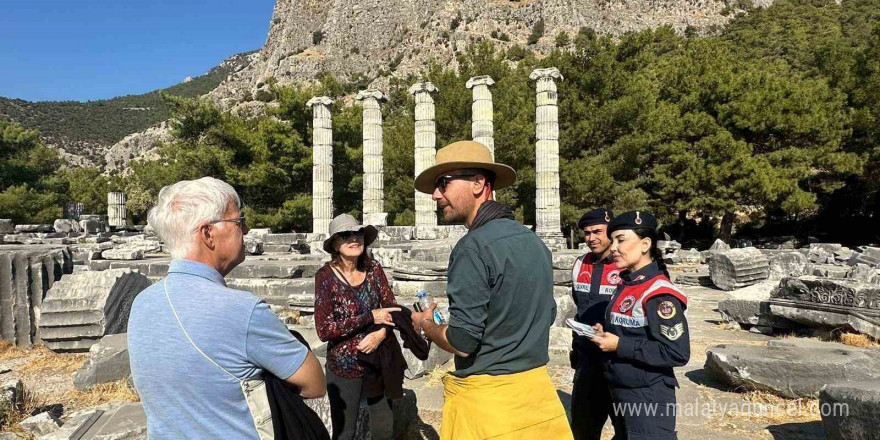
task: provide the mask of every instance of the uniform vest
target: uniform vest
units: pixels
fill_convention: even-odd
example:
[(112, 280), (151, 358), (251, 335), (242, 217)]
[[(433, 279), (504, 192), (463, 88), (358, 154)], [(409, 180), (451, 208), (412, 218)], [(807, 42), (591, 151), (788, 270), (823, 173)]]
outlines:
[(594, 284), (598, 284), (598, 295), (606, 301), (614, 294), (618, 286), (621, 282), (620, 271), (614, 263), (610, 263), (604, 264), (600, 279), (593, 279), (594, 257), (592, 253), (588, 253), (577, 258), (572, 269), (572, 274), (573, 288), (575, 292), (590, 295)]
[[(685, 311), (687, 307), (687, 296), (661, 272), (655, 267), (635, 280), (623, 283), (608, 304), (606, 312), (604, 330), (615, 334), (622, 338), (649, 339), (648, 317), (646, 310), (647, 302), (652, 298), (663, 295), (671, 295), (680, 301)], [(610, 384), (615, 387), (636, 388), (649, 386), (661, 380), (672, 386), (678, 386), (672, 367), (654, 367), (628, 359), (622, 359), (613, 354), (605, 354), (606, 375)]]

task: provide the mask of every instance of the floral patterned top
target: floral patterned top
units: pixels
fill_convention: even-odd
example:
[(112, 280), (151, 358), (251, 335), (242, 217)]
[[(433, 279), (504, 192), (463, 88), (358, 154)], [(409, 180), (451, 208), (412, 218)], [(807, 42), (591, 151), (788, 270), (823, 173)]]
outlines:
[(397, 307), (396, 301), (381, 264), (374, 262), (368, 268), (364, 282), (360, 285), (350, 288), (334, 273), (329, 264), (325, 264), (315, 275), (315, 321), (317, 334), (322, 341), (328, 342), (326, 367), (336, 375), (347, 378), (357, 378), (363, 376), (363, 367), (358, 363), (356, 347), (366, 335), (370, 326), (373, 322), (372, 310), (385, 307)]

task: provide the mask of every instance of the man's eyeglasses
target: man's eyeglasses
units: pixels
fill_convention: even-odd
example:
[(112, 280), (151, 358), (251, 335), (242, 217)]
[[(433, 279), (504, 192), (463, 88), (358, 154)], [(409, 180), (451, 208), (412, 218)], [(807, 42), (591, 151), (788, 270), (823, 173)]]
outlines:
[(222, 222), (230, 222), (235, 223), (243, 230), (247, 228), (246, 221), (246, 217), (243, 213), (240, 217), (230, 219), (226, 219), (216, 220), (209, 223), (210, 224), (214, 224)]
[(365, 233), (361, 230), (359, 231), (345, 231), (338, 234), (339, 238), (344, 241), (348, 241), (352, 239), (352, 238), (357, 239), (363, 239)]
[(452, 180), (469, 178), (477, 175), (475, 174), (455, 174), (453, 175), (445, 175), (438, 178), (435, 182), (435, 188), (439, 189), (441, 193), (445, 193), (448, 183)]

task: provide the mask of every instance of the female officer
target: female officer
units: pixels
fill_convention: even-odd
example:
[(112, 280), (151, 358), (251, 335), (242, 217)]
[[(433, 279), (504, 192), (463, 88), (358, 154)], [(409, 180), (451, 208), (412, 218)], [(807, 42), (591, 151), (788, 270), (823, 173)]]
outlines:
[(615, 264), (622, 270), (622, 283), (610, 301), (605, 313), (604, 325), (598, 324), (594, 327), (599, 334), (593, 340), (606, 355), (605, 366), (615, 412), (622, 417), (626, 433), (621, 436), (630, 440), (650, 439), (655, 440), (676, 439), (675, 422), (675, 388), (678, 384), (672, 368), (685, 365), (690, 357), (689, 333), (685, 313), (688, 298), (671, 282), (657, 244), (656, 218), (646, 211), (633, 211), (619, 215), (608, 225), (608, 236), (612, 239), (611, 252)]

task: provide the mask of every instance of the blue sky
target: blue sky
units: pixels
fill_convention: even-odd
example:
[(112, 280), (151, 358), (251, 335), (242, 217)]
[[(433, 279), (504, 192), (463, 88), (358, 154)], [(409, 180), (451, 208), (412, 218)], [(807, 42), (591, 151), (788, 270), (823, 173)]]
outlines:
[(94, 100), (129, 94), (138, 94), (179, 83), (187, 76), (200, 76), (230, 55), (260, 48), (265, 41), (275, 0), (3, 0), (0, 4), (0, 96), (35, 101), (56, 100)]

